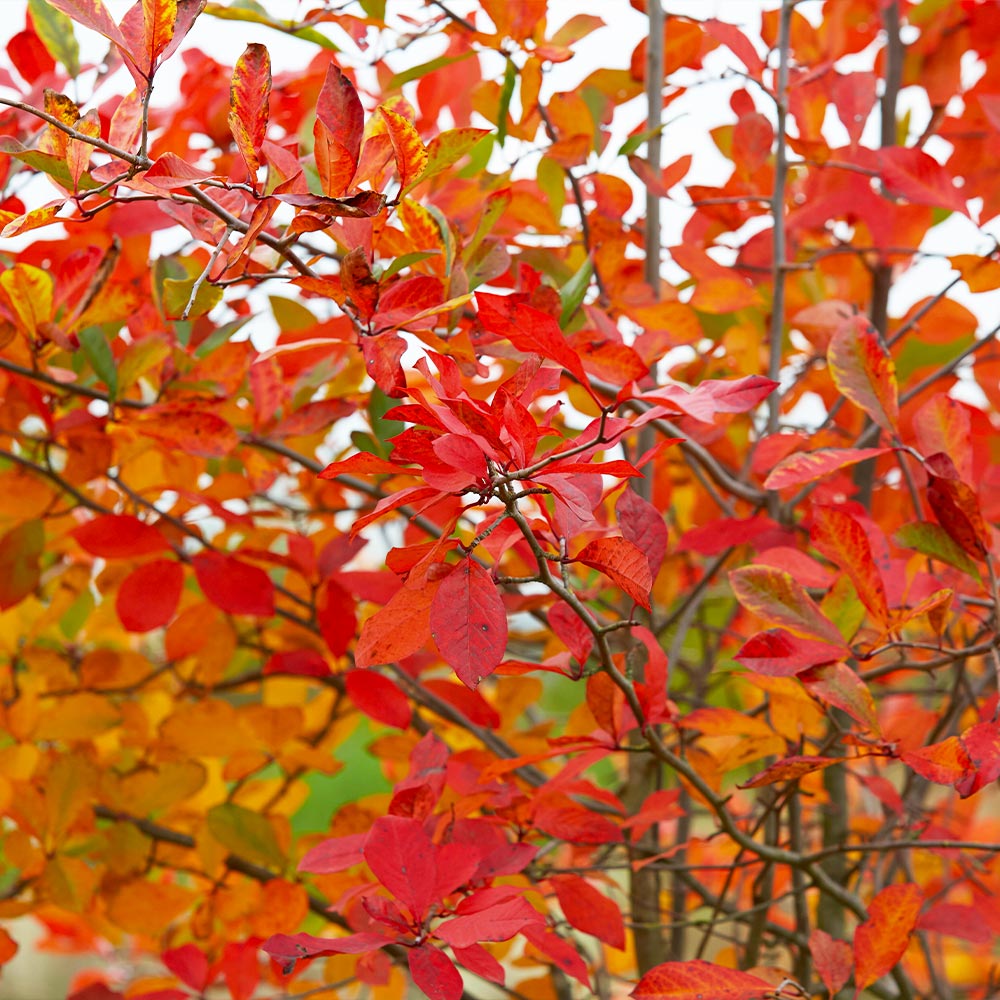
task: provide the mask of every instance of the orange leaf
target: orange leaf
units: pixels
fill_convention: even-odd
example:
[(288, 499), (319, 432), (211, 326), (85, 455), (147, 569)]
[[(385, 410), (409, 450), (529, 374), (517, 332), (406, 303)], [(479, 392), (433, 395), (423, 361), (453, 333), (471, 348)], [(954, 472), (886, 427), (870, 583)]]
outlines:
[(774, 468), (764, 481), (764, 487), (772, 491), (792, 486), (798, 486), (820, 479), (831, 473), (865, 460), (889, 453), (891, 448), (839, 449), (831, 448), (809, 453), (796, 453), (781, 460)]
[(839, 391), (867, 414), (874, 422), (890, 433), (896, 432), (899, 417), (898, 394), (894, 365), (878, 334), (865, 316), (857, 315), (847, 320), (831, 338), (827, 358), (833, 381)]
[(424, 581), (416, 586), (407, 586), (398, 591), (383, 608), (363, 623), (355, 651), (355, 662), (359, 668), (395, 662), (418, 651), (431, 635), (430, 617), (432, 601), (440, 581)]
[(260, 162), (258, 154), (264, 140), (269, 117), (269, 98), (271, 90), (271, 71), (268, 51), (264, 45), (251, 42), (236, 62), (231, 79), (229, 126), (248, 171), (251, 181), (255, 181)]
[(393, 147), (401, 191), (406, 190), (412, 181), (420, 176), (428, 162), (428, 154), (413, 124), (401, 115), (381, 105), (378, 109), (384, 121)]
[[(159, 59), (173, 38), (178, 9), (178, 0), (142, 0), (143, 28), (143, 58), (147, 74), (151, 75)], [(138, 51), (132, 53), (138, 56)], [(127, 14), (123, 26), (127, 21)]]
[(0, 610), (5, 610), (17, 604), (34, 591), (40, 581), (40, 569), (39, 562), (44, 548), (45, 538), (43, 522), (39, 520), (30, 520), (11, 529), (0, 538)]
[(576, 557), (577, 561), (596, 569), (608, 576), (632, 599), (646, 609), (650, 609), (650, 593), (652, 586), (652, 578), (648, 560), (642, 550), (622, 537), (609, 537), (594, 540), (587, 544)]
[(789, 756), (770, 765), (752, 778), (737, 787), (744, 788), (753, 788), (773, 784), (784, 781), (795, 781), (807, 774), (820, 770), (842, 762), (848, 758), (836, 758), (817, 756)]
[(748, 973), (729, 969), (701, 960), (694, 960), (685, 962), (668, 962), (655, 967), (643, 977), (630, 995), (637, 1000), (723, 1000), (760, 1000), (773, 993), (773, 988), (768, 982)]
[(868, 908), (870, 918), (856, 928), (854, 939), (854, 966), (856, 989), (855, 996), (894, 968), (904, 953), (919, 913), (923, 895), (918, 886), (910, 883), (887, 886), (873, 898)]

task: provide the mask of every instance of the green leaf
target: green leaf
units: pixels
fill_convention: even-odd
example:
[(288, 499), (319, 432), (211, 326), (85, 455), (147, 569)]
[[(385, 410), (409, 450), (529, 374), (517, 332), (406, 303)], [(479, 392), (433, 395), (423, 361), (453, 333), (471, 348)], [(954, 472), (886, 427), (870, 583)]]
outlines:
[(72, 20), (68, 16), (54, 8), (44, 0), (28, 0), (28, 5), (35, 31), (50, 55), (65, 67), (70, 77), (77, 77), (80, 71), (80, 52), (78, 43), (75, 37)]
[(205, 315), (218, 305), (223, 300), (223, 289), (206, 281), (201, 282), (192, 302), (192, 294), (197, 278), (177, 279), (167, 278), (163, 283), (163, 306), (168, 319), (193, 319)]
[(418, 251), (402, 255), (396, 258), (388, 264), (376, 276), (382, 279), (388, 279), (403, 269), (430, 257), (439, 255), (440, 251), (435, 250), (431, 251)]
[[(69, 191), (74, 190), (74, 182), (66, 159), (37, 150), (24, 148), (17, 140), (10, 137), (2, 137), (0, 141), (0, 152), (6, 153), (24, 163), (36, 171), (47, 174), (60, 186)], [(98, 187), (97, 183), (88, 172), (83, 172), (75, 186), (80, 191), (86, 191)]]
[(592, 259), (588, 256), (581, 267), (560, 289), (562, 308), (560, 319), (560, 326), (565, 329), (568, 323), (583, 302), (590, 284), (594, 269)]
[(507, 119), (517, 77), (517, 68), (513, 61), (508, 58), (506, 65), (502, 87), (501, 88), (497, 119), (497, 136), (499, 144), (503, 144), (507, 134)]
[(115, 359), (105, 333), (98, 327), (89, 327), (79, 332), (78, 337), (82, 349), (93, 371), (107, 387), (108, 393), (112, 400), (118, 396), (118, 380)]
[(974, 562), (943, 528), (936, 524), (928, 522), (912, 522), (901, 526), (894, 535), (894, 540), (900, 545), (957, 568), (978, 581), (983, 582), (979, 570)]
[(653, 129), (644, 131), (636, 134), (628, 138), (619, 149), (617, 153), (618, 156), (627, 156), (633, 153), (650, 139), (663, 131), (665, 125), (660, 125)]
[(206, 815), (207, 826), (212, 836), (232, 853), (244, 859), (267, 867), (279, 872), (285, 869), (287, 860), (279, 844), (274, 830), (269, 820), (259, 813), (231, 803), (222, 803), (211, 808)]
[(406, 83), (422, 77), (427, 74), (477, 54), (476, 49), (471, 49), (458, 55), (444, 55), (407, 69), (393, 76), (386, 87), (387, 91), (395, 90), (402, 86)]
[(199, 344), (195, 351), (196, 357), (202, 358), (207, 356), (223, 344), (229, 341), (249, 321), (249, 317), (243, 317), (224, 324), (218, 327), (203, 341)]
[(369, 419), (373, 437), (377, 443), (375, 453), (386, 458), (390, 450), (388, 440), (403, 431), (405, 426), (402, 422), (394, 420), (386, 420), (383, 415), (392, 407), (396, 405), (396, 401), (387, 396), (380, 388), (374, 387), (370, 395), (369, 402)]
[(295, 21), (282, 22), (271, 17), (264, 8), (253, 0), (235, 0), (228, 4), (208, 3), (204, 9), (205, 14), (221, 19), (239, 21), (260, 24), (302, 40), (312, 42), (329, 51), (340, 52), (340, 47), (330, 39), (314, 28), (297, 26)]

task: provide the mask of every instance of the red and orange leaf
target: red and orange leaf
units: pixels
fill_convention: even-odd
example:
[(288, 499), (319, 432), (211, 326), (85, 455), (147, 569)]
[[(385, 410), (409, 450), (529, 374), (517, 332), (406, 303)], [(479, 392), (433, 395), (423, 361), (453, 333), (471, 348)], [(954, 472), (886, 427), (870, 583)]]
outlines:
[(212, 551), (205, 551), (195, 556), (192, 561), (198, 583), (206, 597), (222, 611), (231, 614), (268, 618), (274, 614), (274, 585), (266, 571), (231, 556)]
[(428, 153), (414, 125), (401, 115), (385, 106), (380, 106), (378, 110), (384, 121), (393, 147), (400, 187), (404, 191), (422, 174), (428, 162)]
[(844, 570), (850, 578), (861, 600), (876, 623), (884, 627), (888, 621), (889, 613), (884, 583), (880, 571), (873, 558), (867, 534), (861, 524), (842, 509), (830, 506), (813, 505), (813, 523), (810, 534), (813, 545), (821, 552)]
[(329, 131), (334, 140), (346, 150), (356, 168), (359, 159), (364, 128), (364, 114), (362, 105), (356, 89), (351, 81), (332, 61), (328, 66), (324, 82), (319, 94), (316, 107), (316, 116)]
[(809, 453), (796, 453), (780, 460), (764, 481), (765, 489), (778, 490), (793, 486), (800, 486), (820, 479), (834, 472), (863, 461), (889, 453), (891, 448), (837, 449), (831, 448)]
[(903, 956), (916, 923), (923, 900), (923, 893), (916, 884), (907, 883), (888, 886), (876, 895), (868, 906), (869, 918), (856, 928), (854, 939), (854, 967), (856, 995), (893, 969)]
[(577, 555), (574, 560), (602, 572), (621, 588), (631, 599), (646, 609), (650, 609), (650, 593), (653, 581), (648, 559), (641, 549), (624, 538), (607, 537), (592, 540)]
[(738, 787), (743, 788), (755, 788), (786, 781), (795, 781), (807, 774), (841, 763), (847, 759), (842, 757), (835, 758), (818, 756), (798, 755), (787, 757), (775, 762)]
[(508, 633), (506, 611), (496, 585), (486, 570), (471, 558), (464, 558), (440, 584), (432, 602), (430, 612), (430, 627), (435, 643), (445, 660), (468, 687), (473, 689), (499, 665), (505, 653)]
[(813, 668), (799, 675), (809, 692), (820, 700), (842, 710), (864, 726), (876, 734), (880, 732), (880, 728), (875, 703), (870, 689), (854, 670), (845, 663), (839, 662)]
[(175, 560), (155, 560), (138, 567), (123, 580), (116, 597), (116, 611), (123, 627), (130, 632), (146, 632), (166, 625), (176, 613), (183, 587), (184, 577), (183, 567)]
[(899, 416), (898, 393), (894, 364), (879, 336), (866, 317), (857, 315), (847, 320), (834, 334), (830, 342), (827, 359), (833, 381), (838, 390), (887, 432), (896, 434)]
[[(142, 0), (143, 32), (142, 64), (147, 73), (151, 75), (159, 59), (172, 40), (178, 13), (178, 0)], [(140, 54), (133, 49), (133, 54), (137, 56)]]
[(773, 988), (768, 982), (748, 973), (725, 968), (702, 960), (693, 960), (681, 962), (669, 962), (656, 966), (641, 979), (630, 995), (637, 1000), (734, 1000), (762, 1000), (773, 993)]
[(848, 942), (836, 939), (823, 930), (816, 928), (811, 933), (809, 939), (809, 947), (816, 971), (832, 997), (845, 985), (853, 972), (853, 950)]
[(900, 195), (913, 204), (921, 204), (948, 209), (967, 215), (966, 199), (955, 185), (953, 177), (946, 168), (921, 148), (913, 146), (894, 146), (883, 147), (878, 154), (882, 183), (891, 195)]
[(620, 495), (615, 507), (619, 527), (624, 538), (643, 550), (649, 564), (651, 578), (655, 581), (666, 553), (668, 534), (663, 514), (631, 488), (626, 488)]
[(269, 100), (271, 89), (271, 73), (269, 53), (264, 45), (257, 43), (250, 43), (236, 62), (231, 79), (229, 124), (231, 132), (246, 166), (251, 182), (255, 181), (260, 162), (258, 155), (265, 137), (269, 116)]
[(837, 627), (827, 618), (801, 585), (788, 573), (770, 566), (746, 566), (729, 573), (730, 583), (737, 598), (742, 606), (763, 620), (782, 627), (799, 636), (816, 640), (846, 649), (846, 645)]

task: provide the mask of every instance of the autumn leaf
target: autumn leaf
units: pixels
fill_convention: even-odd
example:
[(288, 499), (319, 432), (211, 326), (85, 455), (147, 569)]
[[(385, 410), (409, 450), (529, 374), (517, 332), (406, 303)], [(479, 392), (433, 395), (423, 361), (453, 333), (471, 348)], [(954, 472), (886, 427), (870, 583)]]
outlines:
[(681, 962), (668, 962), (657, 966), (644, 975), (630, 995), (637, 1000), (705, 1000), (709, 995), (715, 1000), (762, 1000), (773, 992), (771, 986), (765, 981), (747, 973), (729, 969), (701, 960), (693, 960)]
[(576, 561), (599, 570), (615, 582), (634, 601), (648, 610), (650, 606), (650, 591), (652, 587), (652, 577), (648, 560), (641, 550), (624, 538), (601, 538), (588, 543), (576, 556)]
[(467, 687), (475, 689), (481, 681), (492, 673), (503, 659), (507, 643), (507, 621), (505, 608), (496, 586), (486, 571), (471, 558), (466, 558), (442, 581), (435, 594), (430, 609), (430, 629), (436, 645), (444, 658)]
[(834, 384), (841, 393), (862, 410), (885, 431), (895, 434), (899, 418), (897, 385), (894, 364), (878, 335), (866, 317), (858, 315), (847, 320), (831, 338), (827, 358)]
[(869, 918), (857, 927), (854, 937), (854, 970), (856, 989), (855, 996), (895, 967), (904, 953), (917, 920), (924, 896), (916, 884), (906, 883), (888, 886), (880, 891), (868, 905)]
[(250, 43), (237, 61), (233, 71), (230, 98), (229, 127), (246, 166), (251, 182), (255, 183), (258, 169), (260, 165), (259, 154), (265, 135), (269, 117), (269, 98), (271, 90), (270, 58), (266, 48), (258, 43)]

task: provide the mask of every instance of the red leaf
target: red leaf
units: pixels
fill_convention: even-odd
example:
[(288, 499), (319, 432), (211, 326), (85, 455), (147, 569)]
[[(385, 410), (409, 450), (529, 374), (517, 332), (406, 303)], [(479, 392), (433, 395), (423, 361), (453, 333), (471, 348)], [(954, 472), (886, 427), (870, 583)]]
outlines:
[(518, 350), (531, 354), (539, 354), (555, 362), (572, 373), (585, 388), (589, 387), (589, 382), (579, 356), (568, 344), (555, 318), (547, 313), (519, 301), (512, 296), (503, 296), (477, 291), (478, 317), (483, 328), (489, 332), (505, 338)]
[(473, 689), (496, 669), (503, 657), (507, 642), (507, 621), (505, 608), (496, 586), (485, 569), (469, 557), (462, 560), (440, 585), (431, 605), (430, 614), (431, 633), (442, 656), (466, 685)]
[(364, 861), (363, 848), (369, 834), (359, 833), (324, 840), (306, 852), (297, 866), (298, 871), (320, 874), (337, 873)]
[(579, 930), (592, 935), (616, 949), (625, 949), (625, 929), (620, 909), (614, 902), (579, 876), (553, 876), (549, 881), (555, 891), (560, 906), (568, 922)]
[(406, 349), (406, 343), (399, 334), (390, 331), (373, 337), (363, 337), (361, 343), (367, 372), (381, 390), (391, 397), (399, 397), (406, 384), (400, 361)]
[(166, 967), (186, 985), (199, 993), (205, 990), (212, 980), (209, 962), (204, 952), (194, 944), (189, 943), (182, 946), (168, 950), (162, 954), (161, 959)]
[(35, 590), (40, 580), (39, 561), (44, 548), (45, 538), (43, 523), (39, 520), (30, 520), (12, 528), (0, 538), (0, 610), (5, 610), (17, 604)]
[(525, 927), (522, 932), (523, 936), (537, 949), (566, 974), (580, 982), (585, 988), (590, 989), (589, 977), (585, 961), (572, 945), (552, 931), (545, 929), (544, 925), (538, 924)]
[(566, 603), (558, 602), (548, 610), (547, 617), (549, 626), (557, 637), (563, 642), (580, 665), (585, 664), (593, 647), (593, 635), (577, 614)]
[(166, 625), (174, 616), (183, 590), (184, 574), (182, 566), (174, 560), (156, 560), (137, 567), (123, 580), (116, 597), (116, 611), (123, 626), (127, 631), (141, 633)]
[(437, 901), (435, 892), (437, 877), (434, 846), (419, 819), (401, 816), (382, 816), (374, 822), (365, 844), (363, 857), (377, 879), (419, 921), (423, 920), (429, 907)]
[(694, 960), (685, 962), (668, 962), (655, 967), (643, 977), (630, 995), (638, 1000), (717, 1000), (762, 1000), (773, 993), (773, 987), (765, 981), (748, 973), (724, 968), (702, 960)]
[(975, 944), (988, 944), (994, 937), (989, 925), (984, 921), (981, 909), (977, 906), (944, 902), (935, 904), (921, 914), (917, 924), (919, 929), (938, 933), (968, 941)]
[(274, 654), (268, 659), (263, 668), (263, 674), (267, 676), (276, 675), (326, 677), (330, 676), (332, 672), (329, 665), (322, 655), (313, 649), (302, 649), (285, 652), (279, 652)]
[(487, 980), (501, 985), (505, 984), (505, 971), (503, 967), (485, 948), (478, 944), (473, 944), (466, 947), (456, 947), (452, 944), (452, 951), (458, 963), (475, 974)]
[(976, 493), (970, 486), (959, 479), (957, 470), (949, 456), (943, 453), (936, 453), (925, 460), (924, 467), (929, 479), (927, 498), (937, 520), (954, 542), (970, 555), (976, 558), (983, 558), (989, 550), (990, 534), (983, 519)]
[(357, 632), (356, 601), (336, 580), (329, 579), (320, 588), (316, 601), (316, 619), (320, 632), (332, 655), (336, 657), (343, 656)]
[(363, 108), (355, 86), (332, 61), (328, 66), (327, 73), (316, 103), (316, 115), (334, 137), (348, 152), (356, 166), (360, 152), (364, 126)]
[(644, 551), (649, 565), (651, 578), (655, 581), (666, 552), (668, 534), (663, 514), (631, 488), (626, 487), (619, 496), (615, 509), (619, 527), (624, 538)]
[(194, 556), (192, 563), (200, 587), (207, 598), (225, 613), (269, 618), (274, 614), (274, 586), (269, 576), (264, 570), (241, 561), (234, 557), (211, 551), (207, 551)]
[(624, 538), (607, 537), (591, 541), (577, 555), (575, 560), (598, 570), (608, 576), (633, 600), (644, 608), (650, 610), (650, 593), (653, 582), (648, 559), (641, 549)]
[(816, 970), (830, 994), (831, 997), (841, 989), (850, 977), (853, 965), (853, 953), (849, 943), (834, 938), (826, 932), (817, 928), (812, 931), (809, 938), (809, 946)]
[(90, 554), (107, 559), (126, 558), (169, 550), (169, 543), (158, 529), (130, 515), (100, 515), (71, 531), (74, 538)]
[(843, 658), (845, 654), (844, 646), (835, 646), (825, 642), (798, 637), (781, 628), (758, 633), (745, 642), (734, 658), (752, 672), (769, 676), (793, 676), (819, 664), (835, 662)]
[(424, 944), (409, 949), (407, 956), (409, 968), (414, 984), (431, 1000), (461, 1000), (463, 992), (463, 979), (450, 959), (440, 950), (432, 946)]
[(894, 365), (878, 334), (865, 316), (857, 315), (847, 320), (833, 335), (830, 342), (827, 358), (831, 376), (837, 389), (883, 429), (891, 433), (896, 433), (899, 418), (897, 385)]
[(955, 187), (953, 178), (946, 169), (922, 149), (914, 147), (890, 146), (879, 150), (878, 156), (883, 184), (891, 194), (899, 194), (911, 203), (946, 208), (968, 215), (966, 200), (959, 189)]
[[(450, 945), (464, 947), (483, 941), (501, 941), (509, 939), (529, 925), (542, 922), (542, 917), (526, 899), (519, 895), (511, 897), (510, 890), (505, 888), (481, 890), (463, 900), (456, 909), (456, 916), (437, 927), (435, 933)], [(505, 898), (493, 903), (492, 896), (501, 892)], [(490, 903), (483, 905), (487, 900), (479, 897), (489, 897)]]
[(273, 935), (264, 942), (261, 948), (282, 965), (287, 974), (298, 960), (336, 954), (358, 954), (378, 949), (390, 943), (389, 939), (375, 933), (363, 933), (353, 934), (338, 938), (324, 938), (305, 933), (292, 935), (282, 934)]
[(234, 429), (222, 417), (210, 412), (185, 409), (149, 413), (131, 425), (140, 433), (164, 442), (180, 451), (203, 457), (226, 457), (240, 442)]
[(912, 883), (889, 885), (876, 895), (868, 906), (869, 918), (857, 927), (854, 937), (854, 967), (856, 989), (859, 993), (894, 968), (904, 954), (917, 919), (923, 898), (920, 888)]
[(352, 704), (367, 716), (386, 725), (402, 730), (408, 729), (412, 716), (412, 709), (405, 695), (391, 679), (374, 671), (361, 669), (349, 672), (345, 679), (346, 690)]
[(557, 797), (554, 802), (545, 802), (536, 808), (534, 816), (534, 825), (545, 834), (574, 843), (595, 845), (621, 842), (622, 836), (619, 827), (610, 820), (582, 806)]
[(777, 568), (755, 565), (733, 570), (729, 576), (731, 586), (741, 605), (754, 614), (768, 622), (785, 628), (798, 635), (847, 649), (837, 627), (824, 616), (819, 607), (791, 575)]
[(260, 971), (258, 957), (260, 940), (252, 938), (244, 942), (229, 942), (224, 946), (221, 962), (221, 968), (228, 989), (233, 1000), (249, 1000), (255, 991), (260, 978)]
[(780, 460), (764, 481), (764, 488), (771, 490), (777, 490), (792, 486), (799, 486), (823, 478), (831, 473), (865, 460), (889, 453), (892, 448), (837, 449), (831, 448), (809, 453), (797, 453)]
[(229, 126), (248, 171), (251, 183), (255, 183), (257, 171), (260, 165), (259, 154), (266, 132), (269, 116), (269, 98), (271, 90), (271, 72), (269, 55), (265, 45), (250, 42), (236, 63), (231, 77)]

